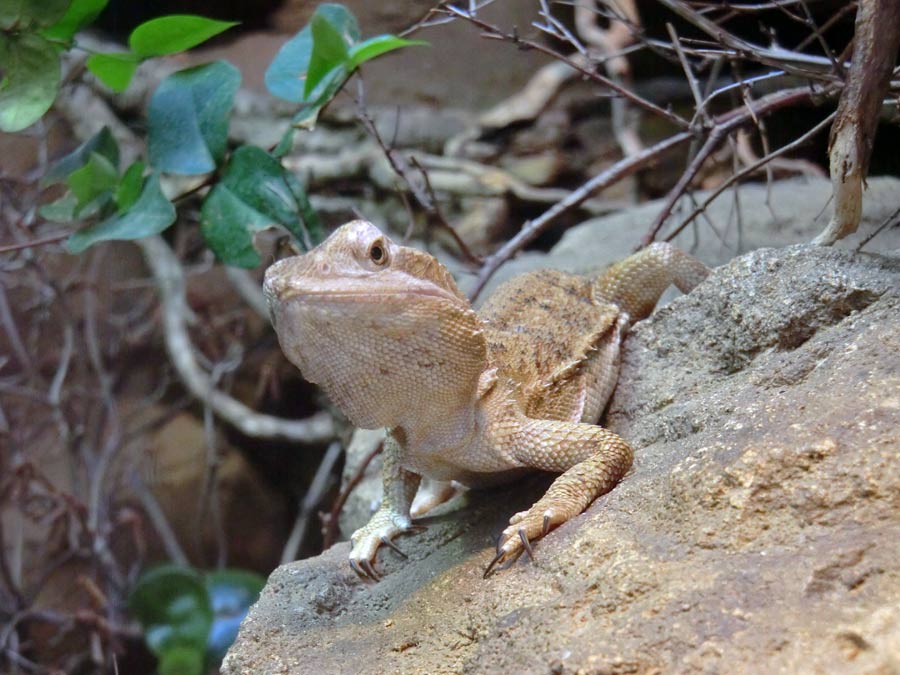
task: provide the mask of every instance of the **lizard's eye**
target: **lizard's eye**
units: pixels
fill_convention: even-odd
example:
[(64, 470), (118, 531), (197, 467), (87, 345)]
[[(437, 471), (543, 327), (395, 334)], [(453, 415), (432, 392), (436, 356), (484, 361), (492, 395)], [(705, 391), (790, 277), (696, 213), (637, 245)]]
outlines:
[(369, 247), (368, 255), (373, 262), (378, 265), (384, 265), (388, 259), (387, 249), (384, 242), (381, 238), (377, 238)]

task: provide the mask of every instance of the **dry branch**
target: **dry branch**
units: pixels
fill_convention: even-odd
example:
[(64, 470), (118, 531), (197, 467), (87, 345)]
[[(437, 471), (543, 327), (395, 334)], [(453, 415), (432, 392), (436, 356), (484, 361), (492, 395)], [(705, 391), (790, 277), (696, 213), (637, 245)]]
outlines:
[[(591, 179), (532, 221), (526, 222), (520, 231), (493, 254), (486, 259), (479, 273), (471, 295), (472, 299), (476, 298), (499, 267), (530, 243), (562, 214), (577, 206), (595, 192), (605, 188), (624, 177), (656, 161), (673, 149), (695, 138), (693, 132), (681, 131), (659, 142), (636, 155), (624, 158)], [(817, 95), (825, 96), (826, 92), (818, 92), (806, 87), (799, 87), (771, 94), (736, 108), (714, 118), (714, 126), (710, 134), (713, 142), (707, 144), (713, 147), (723, 140), (728, 134), (743, 125), (751, 122), (757, 117), (766, 115), (777, 109), (807, 101)], [(659, 219), (659, 226), (655, 225), (643, 240), (648, 243), (652, 240), (680, 193), (673, 190)]]
[(900, 0), (861, 0), (858, 6), (853, 55), (845, 86), (838, 104), (837, 115), (830, 135), (830, 169), (834, 198), (834, 209), (832, 217), (825, 229), (813, 242), (820, 245), (830, 245), (857, 230), (861, 216), (863, 184), (867, 173), (882, 102), (888, 90), (900, 45)]
[(332, 417), (327, 412), (319, 412), (303, 420), (289, 420), (259, 413), (215, 388), (210, 378), (197, 363), (187, 329), (186, 318), (190, 313), (186, 300), (184, 272), (180, 262), (166, 242), (160, 236), (152, 236), (137, 241), (157, 284), (162, 302), (164, 331), (167, 352), (183, 383), (194, 396), (207, 403), (216, 415), (234, 426), (246, 435), (262, 438), (278, 438), (307, 443), (325, 441), (334, 437), (335, 429)]

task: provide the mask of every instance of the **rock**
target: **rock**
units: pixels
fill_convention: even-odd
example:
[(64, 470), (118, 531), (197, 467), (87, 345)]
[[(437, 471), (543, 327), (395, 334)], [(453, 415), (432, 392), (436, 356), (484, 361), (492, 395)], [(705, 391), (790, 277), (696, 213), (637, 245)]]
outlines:
[(428, 532), (398, 540), (410, 559), (382, 550), (377, 563), (385, 578), (376, 584), (359, 581), (347, 566), (348, 543), (338, 544), (319, 557), (277, 568), (223, 665), (223, 673), (480, 673), (893, 672), (900, 658), (900, 471), (900, 329), (900, 259), (802, 246), (751, 252), (722, 267), (690, 295), (679, 298), (636, 327), (626, 343), (620, 380), (607, 423), (637, 447), (635, 466), (618, 487), (537, 544), (535, 563), (524, 560), (486, 580), (480, 578), (508, 516), (537, 499), (551, 479), (539, 476), (496, 491), (467, 493), (458, 511), (424, 520)]

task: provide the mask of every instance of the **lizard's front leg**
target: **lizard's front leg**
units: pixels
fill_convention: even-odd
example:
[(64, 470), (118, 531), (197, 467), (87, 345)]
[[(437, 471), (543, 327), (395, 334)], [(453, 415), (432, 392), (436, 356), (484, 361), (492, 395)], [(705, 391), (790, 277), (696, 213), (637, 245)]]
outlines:
[(393, 536), (413, 529), (410, 516), (410, 507), (421, 479), (419, 475), (402, 468), (400, 464), (400, 446), (392, 434), (388, 433), (385, 439), (383, 453), (383, 468), (382, 472), (384, 493), (381, 506), (373, 515), (365, 526), (359, 529), (351, 536), (352, 548), (349, 558), (350, 565), (358, 575), (378, 581), (379, 576), (372, 564), (378, 549), (383, 544), (404, 555), (392, 541)]
[(515, 561), (524, 551), (531, 555), (531, 542), (545, 535), (549, 530), (581, 513), (596, 498), (612, 489), (630, 468), (633, 458), (632, 448), (618, 435), (604, 428), (591, 424), (532, 419), (526, 418), (514, 441), (514, 455), (522, 465), (542, 470), (564, 472), (551, 485), (545, 495), (528, 510), (515, 514), (499, 539), (497, 555), (485, 571), (486, 578), (497, 564)]

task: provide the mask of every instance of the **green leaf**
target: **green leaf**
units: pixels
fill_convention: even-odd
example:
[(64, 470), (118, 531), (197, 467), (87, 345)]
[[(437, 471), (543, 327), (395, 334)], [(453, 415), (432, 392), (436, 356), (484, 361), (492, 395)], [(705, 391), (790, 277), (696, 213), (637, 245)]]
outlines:
[(260, 257), (253, 244), (253, 233), (278, 225), (284, 227), (302, 244), (305, 224), (315, 231), (310, 236), (319, 234), (314, 230), (320, 226), (316, 217), (310, 218), (311, 209), (304, 191), (295, 177), (270, 155), (261, 149), (253, 146), (242, 146), (233, 153), (223, 172), (222, 178), (208, 194), (201, 209), (201, 230), (209, 246), (224, 263), (244, 267), (259, 266)]
[(214, 615), (213, 623), (208, 638), (206, 651), (209, 662), (214, 666), (218, 665), (235, 639), (241, 622), (246, 615), (250, 607), (257, 600), (266, 580), (260, 575), (245, 570), (226, 569), (210, 573), (206, 577), (206, 586)]
[(95, 152), (106, 158), (112, 165), (117, 167), (119, 162), (119, 149), (116, 141), (108, 127), (103, 127), (100, 131), (76, 149), (53, 164), (42, 179), (42, 185), (48, 185), (63, 180), (74, 171), (84, 166)]
[(171, 15), (150, 20), (136, 27), (129, 37), (129, 46), (134, 53), (141, 57), (150, 57), (177, 53), (189, 49), (238, 24), (234, 22), (219, 21), (200, 16), (190, 15)]
[(348, 48), (360, 40), (361, 35), (358, 23), (354, 15), (345, 6), (335, 3), (324, 3), (316, 8), (313, 18), (320, 16), (328, 21), (331, 26), (335, 28)]
[(92, 55), (87, 59), (86, 66), (100, 80), (113, 91), (122, 92), (126, 90), (137, 68), (139, 60), (137, 56), (131, 53), (98, 53)]
[(314, 93), (315, 99), (311, 102), (301, 107), (292, 119), (292, 127), (310, 130), (314, 127), (321, 109), (333, 98), (346, 80), (349, 73), (341, 66), (330, 73), (320, 84)]
[(79, 253), (95, 243), (106, 240), (132, 240), (159, 233), (175, 221), (176, 215), (174, 206), (163, 194), (160, 188), (158, 174), (152, 174), (146, 180), (139, 198), (128, 210), (74, 233), (67, 241), (67, 249), (73, 253)]
[(205, 672), (204, 665), (204, 655), (203, 651), (190, 647), (177, 646), (166, 650), (160, 655), (158, 669), (159, 675), (201, 675)]
[(43, 35), (51, 39), (69, 41), (80, 30), (94, 21), (107, 4), (108, 0), (72, 0), (65, 13), (57, 22), (43, 31)]
[(321, 81), (336, 68), (342, 66), (347, 58), (348, 48), (337, 28), (322, 14), (314, 14), (311, 23), (311, 28), (313, 40), (313, 47), (304, 87), (304, 97), (307, 99)]
[(298, 103), (304, 101), (304, 79), (309, 66), (309, 60), (312, 50), (312, 38), (310, 26), (306, 26), (292, 38), (282, 45), (275, 57), (268, 67), (264, 78), (266, 86), (272, 95), (287, 101)]
[[(0, 67), (2, 74), (0, 81), (0, 131), (13, 132), (21, 130), (36, 122), (49, 108), (55, 99), (60, 85), (60, 69), (58, 53), (54, 45), (39, 35), (32, 33), (24, 33), (17, 35), (0, 34)], [(0, 0), (1, 5), (7, 0)]]
[(47, 220), (55, 222), (70, 222), (75, 220), (75, 211), (78, 201), (74, 194), (67, 192), (63, 197), (49, 204), (44, 205), (39, 208), (39, 214)]
[(273, 224), (253, 209), (245, 204), (226, 187), (217, 184), (206, 197), (201, 212), (201, 230), (208, 245), (222, 262), (228, 265), (247, 268), (257, 267), (260, 263), (261, 259), (253, 244), (252, 236), (247, 228), (257, 230)]
[(92, 152), (86, 164), (69, 175), (66, 182), (77, 200), (75, 216), (80, 217), (89, 205), (96, 201), (100, 207), (112, 197), (112, 192), (120, 181), (116, 168), (101, 154)]
[(151, 98), (148, 113), (148, 147), (150, 163), (157, 170), (188, 175), (202, 174), (212, 171), (224, 157), (227, 143), (228, 120), (234, 97), (240, 83), (240, 72), (228, 62), (219, 61), (180, 71), (162, 81)]
[(34, 25), (43, 27), (53, 25), (65, 14), (71, 0), (0, 0), (0, 30), (19, 30), (23, 31)]
[(421, 40), (408, 40), (391, 35), (380, 35), (368, 39), (352, 46), (349, 51), (349, 69), (353, 70), (363, 63), (394, 50), (410, 46), (430, 46), (428, 42)]
[(265, 75), (265, 83), (270, 92), (276, 97), (296, 103), (306, 102), (311, 98), (318, 98), (318, 92), (313, 91), (308, 98), (305, 89), (305, 83), (311, 64), (313, 45), (312, 23), (319, 17), (326, 19), (328, 24), (339, 33), (343, 42), (348, 49), (360, 39), (359, 27), (354, 16), (342, 5), (325, 3), (317, 8), (311, 23), (304, 28), (282, 46), (269, 66)]
[(296, 131), (293, 126), (289, 126), (271, 153), (274, 157), (280, 159), (290, 152), (293, 148), (293, 143), (295, 131)]
[(160, 656), (177, 647), (190, 648), (202, 652), (205, 647), (213, 616), (206, 588), (199, 574), (192, 570), (172, 565), (164, 565), (150, 570), (142, 575), (131, 594), (128, 603), (130, 611), (141, 623), (147, 645), (154, 654)]
[(145, 169), (145, 164), (141, 161), (135, 161), (125, 172), (114, 193), (114, 199), (118, 208), (119, 212), (127, 211), (137, 200), (140, 195), (143, 182), (143, 173)]

